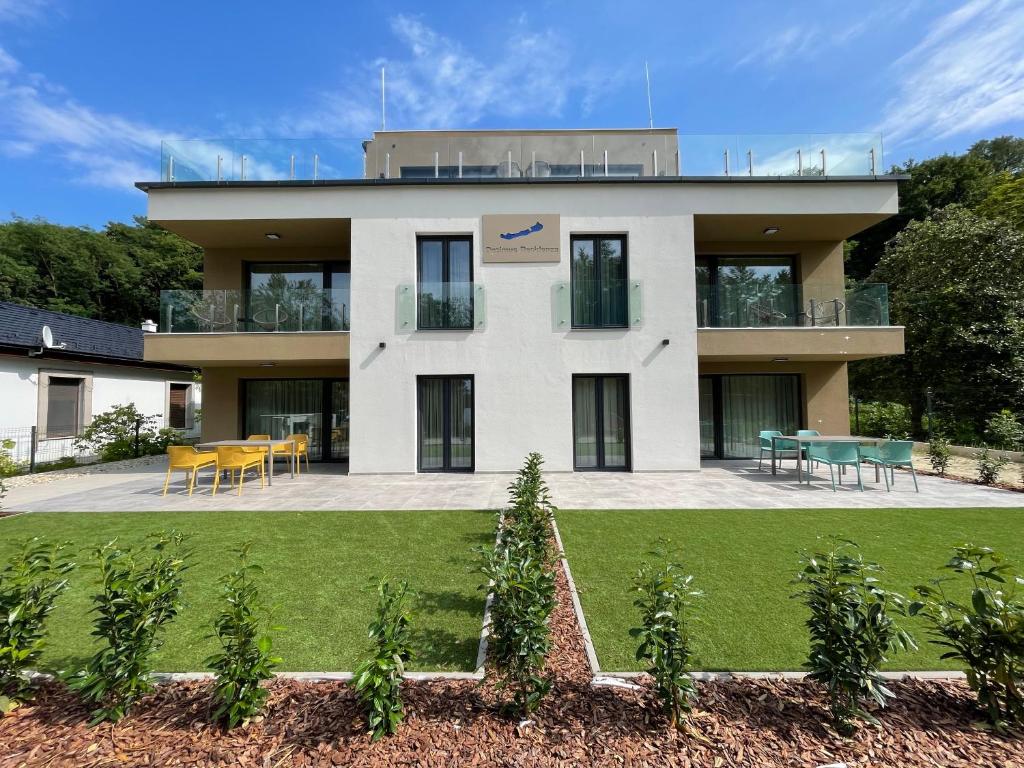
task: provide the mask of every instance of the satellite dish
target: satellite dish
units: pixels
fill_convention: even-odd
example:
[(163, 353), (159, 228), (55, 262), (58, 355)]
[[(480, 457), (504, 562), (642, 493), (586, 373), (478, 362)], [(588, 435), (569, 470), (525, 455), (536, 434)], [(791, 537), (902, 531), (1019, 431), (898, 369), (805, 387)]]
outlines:
[(43, 346), (48, 349), (54, 346), (53, 334), (49, 326), (43, 325), (41, 334)]

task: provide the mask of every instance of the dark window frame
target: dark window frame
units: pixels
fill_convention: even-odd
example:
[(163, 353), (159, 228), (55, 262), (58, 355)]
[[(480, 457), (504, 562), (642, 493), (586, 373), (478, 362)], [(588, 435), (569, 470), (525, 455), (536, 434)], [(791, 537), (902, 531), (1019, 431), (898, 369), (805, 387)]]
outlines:
[[(332, 260), (300, 260), (277, 260), (257, 261), (247, 260), (242, 262), (243, 268), (243, 287), (245, 303), (244, 311), (245, 317), (238, 319), (244, 322), (246, 330), (250, 330), (250, 326), (253, 325), (251, 300), (253, 267), (264, 266), (283, 266), (303, 264), (314, 265), (320, 267), (322, 278), (322, 290), (326, 292), (333, 289), (333, 272), (344, 272), (349, 274), (351, 281), (351, 261), (342, 259)], [(344, 325), (350, 325), (351, 295), (348, 304), (343, 312), (342, 321)], [(331, 316), (326, 301), (321, 319), (322, 327)], [(346, 266), (344, 270), (338, 268), (338, 266)], [(347, 327), (339, 330), (349, 330)]]
[[(632, 391), (630, 375), (626, 373), (597, 374), (593, 373), (572, 374), (571, 394), (572, 400), (571, 417), (572, 421), (573, 469), (578, 472), (632, 472)], [(626, 403), (624, 432), (626, 437), (625, 466), (605, 466), (603, 409), (604, 393), (603, 380), (607, 378), (616, 378), (624, 380), (626, 385)], [(595, 379), (595, 411), (597, 415), (596, 429), (597, 455), (597, 466), (591, 467), (578, 466), (577, 443), (575, 430), (577, 405), (575, 381), (582, 378)]]
[[(628, 233), (608, 233), (586, 234), (570, 234), (570, 305), (571, 325), (572, 329), (607, 329), (618, 330), (630, 328), (629, 294), (629, 264)], [(594, 243), (593, 249), (595, 261), (600, 257), (600, 240), (620, 240), (624, 271), (623, 284), (625, 315), (625, 323), (604, 323), (599, 320), (603, 313), (604, 296), (602, 290), (602, 280), (600, 264), (595, 262), (595, 290), (598, 298), (595, 312), (598, 322), (591, 324), (578, 323), (576, 316), (575, 287), (577, 278), (574, 254), (576, 242), (589, 240)]]
[[(472, 235), (439, 235), (421, 234), (416, 236), (416, 318), (417, 330), (430, 331), (462, 331), (473, 330), (475, 322), (475, 297), (473, 288), (474, 274), (474, 244)], [(440, 242), (442, 246), (442, 299), (444, 316), (440, 325), (424, 325), (422, 313), (420, 311), (420, 298), (423, 270), (423, 254), (422, 245), (426, 242)], [(450, 288), (450, 246), (452, 242), (467, 242), (469, 249), (469, 282), (471, 286), (469, 300), (469, 316), (467, 325), (453, 325), (449, 316)]]
[[(189, 423), (189, 406), (193, 398), (193, 384), (185, 382), (168, 382), (168, 403), (167, 426), (170, 428), (182, 430), (188, 430), (193, 427)], [(184, 401), (182, 405), (182, 422), (181, 426), (172, 423), (174, 402), (172, 402), (171, 393), (176, 389), (184, 391)]]
[[(417, 473), (475, 473), (476, 433), (476, 387), (474, 374), (416, 375), (416, 413), (417, 425), (416, 434), (417, 456)], [(452, 379), (469, 379), (471, 387), (471, 450), (469, 467), (451, 467), (451, 383)], [(442, 468), (424, 468), (422, 452), (423, 438), (422, 432), (423, 416), (423, 382), (437, 380), (443, 381), (442, 407), (443, 439)]]
[(805, 429), (807, 424), (806, 403), (804, 396), (805, 387), (804, 374), (782, 372), (776, 373), (759, 372), (749, 373), (699, 374), (698, 379), (706, 379), (712, 381), (712, 421), (714, 433), (714, 450), (711, 456), (700, 455), (700, 460), (744, 461), (750, 458), (738, 457), (724, 457), (725, 433), (724, 435), (724, 400), (722, 396), (722, 380), (728, 376), (788, 376), (796, 379), (796, 390), (798, 421), (797, 429)]
[[(325, 454), (330, 454), (330, 429), (329, 420), (324, 417), (331, 413), (331, 384), (337, 382), (349, 382), (349, 410), (351, 414), (351, 385), (349, 376), (321, 377), (268, 377), (264, 378), (250, 377), (239, 379), (238, 416), (239, 432), (246, 432), (246, 417), (248, 394), (248, 383), (253, 382), (304, 381), (320, 381), (322, 385), (321, 406), (321, 433), (320, 437), (321, 451), (321, 458), (311, 459), (314, 463), (344, 463), (350, 461), (351, 447), (351, 428), (349, 432), (348, 454), (342, 456), (325, 458)], [(245, 435), (240, 434), (238, 439), (244, 439)]]
[[(702, 328), (731, 328), (736, 326), (725, 325), (721, 324), (720, 310), (718, 303), (719, 268), (721, 260), (736, 259), (765, 259), (788, 260), (791, 278), (791, 285), (797, 286), (802, 284), (798, 272), (798, 264), (799, 254), (793, 253), (698, 253), (695, 257), (695, 280), (697, 275), (696, 268), (702, 260), (708, 269), (709, 277), (708, 285), (710, 293), (708, 311), (708, 325), (701, 325), (699, 313), (697, 319), (697, 327)], [(794, 295), (794, 306), (791, 311), (796, 318), (799, 302)], [(697, 295), (699, 300), (699, 291)]]

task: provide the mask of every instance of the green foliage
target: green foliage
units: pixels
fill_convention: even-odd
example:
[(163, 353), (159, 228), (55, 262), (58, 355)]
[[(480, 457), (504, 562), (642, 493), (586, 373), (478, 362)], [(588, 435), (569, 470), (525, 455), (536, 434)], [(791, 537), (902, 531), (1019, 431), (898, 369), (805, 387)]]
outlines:
[(260, 601), (259, 590), (253, 578), (263, 572), (259, 566), (248, 562), (251, 541), (236, 551), (239, 563), (235, 570), (221, 578), (223, 607), (214, 623), (215, 635), (221, 646), (221, 652), (207, 658), (204, 664), (216, 673), (213, 698), (216, 706), (212, 718), (231, 728), (248, 721), (261, 711), (269, 692), (260, 684), (273, 676), (273, 668), (280, 662), (279, 658), (271, 656), (272, 644), (271, 631), (279, 628), (270, 626), (270, 614)]
[(930, 464), (933, 470), (940, 476), (945, 476), (951, 457), (950, 445), (949, 440), (939, 433), (935, 433), (929, 442), (928, 455)]
[(94, 596), (96, 618), (92, 634), (104, 643), (80, 673), (68, 680), (93, 707), (93, 722), (120, 720), (137, 700), (152, 689), (149, 679), (151, 654), (159, 646), (163, 627), (177, 616), (183, 605), (181, 596), (184, 574), (188, 567), (189, 551), (184, 548), (185, 536), (172, 531), (151, 536), (153, 544), (141, 549), (119, 548), (116, 539), (97, 549), (95, 554), (101, 574), (102, 592)]
[(876, 563), (864, 560), (854, 542), (832, 539), (825, 552), (801, 553), (802, 568), (793, 582), (800, 587), (797, 595), (811, 612), (806, 624), (810, 634), (810, 653), (805, 665), (809, 670), (808, 678), (823, 684), (828, 692), (833, 726), (841, 734), (848, 735), (855, 730), (854, 718), (858, 717), (876, 725), (879, 721), (864, 708), (864, 703), (870, 699), (883, 708), (894, 694), (887, 688), (879, 670), (889, 652), (917, 648), (911, 636), (891, 618), (890, 609), (904, 613), (905, 603), (903, 596), (883, 589), (876, 576), (884, 570)]
[(22, 473), (26, 468), (25, 463), (15, 461), (10, 452), (15, 446), (14, 440), (5, 439), (0, 441), (0, 479)]
[(980, 140), (970, 147), (967, 154), (979, 157), (989, 162), (997, 173), (1024, 174), (1024, 138), (1005, 135), (992, 139)]
[(988, 485), (993, 485), (998, 482), (999, 477), (1003, 469), (1008, 463), (1008, 458), (1002, 455), (993, 456), (987, 446), (976, 453), (975, 457), (978, 463), (978, 480), (981, 484)]
[(409, 590), (407, 582), (401, 581), (394, 588), (385, 578), (378, 583), (378, 596), (377, 617), (368, 627), (371, 644), (370, 657), (358, 666), (354, 673), (354, 688), (366, 711), (369, 729), (373, 741), (396, 733), (404, 715), (400, 686), (405, 673), (405, 666), (414, 656), (409, 612), (406, 601)]
[[(958, 660), (967, 666), (968, 681), (990, 723), (999, 730), (1010, 724), (1024, 724), (1024, 600), (1017, 593), (1024, 579), (1000, 554), (987, 547), (964, 544), (953, 549), (953, 556), (944, 568), (957, 576), (937, 579), (914, 588), (922, 600), (911, 605), (911, 613), (921, 613), (929, 623), (933, 643), (947, 649), (941, 658)], [(970, 602), (959, 600), (947, 594), (943, 584), (952, 580), (963, 581), (963, 576), (970, 584)]]
[(517, 476), (509, 486), (510, 504), (504, 513), (504, 524), (500, 533), (503, 540), (528, 542), (536, 556), (546, 560), (551, 553), (551, 521), (556, 510), (549, 496), (549, 489), (542, 475), (543, 458), (539, 453), (533, 452), (526, 457), (523, 467), (517, 472)]
[[(871, 436), (901, 435), (911, 432), (911, 423), (909, 409), (903, 404), (891, 402), (860, 402), (859, 407), (860, 434)], [(851, 429), (855, 427), (853, 413), (851, 413)]]
[(84, 227), (61, 226), (39, 219), (31, 221), (19, 218), (0, 224), (0, 300), (93, 318), (134, 325), (144, 318), (157, 319), (159, 307), (159, 291), (163, 289), (198, 289), (202, 287), (202, 249), (141, 217), (136, 217), (134, 224), (110, 223), (100, 232)]
[(1024, 441), (1024, 427), (1013, 412), (1007, 409), (1002, 409), (991, 417), (986, 423), (985, 432), (986, 437), (992, 441), (996, 447), (1012, 450), (1019, 448)]
[(46, 630), (45, 623), (58, 598), (68, 587), (68, 575), (76, 568), (66, 551), (69, 545), (49, 543), (40, 537), (34, 537), (24, 542), (19, 552), (9, 560), (0, 573), (0, 617), (4, 617), (0, 622), (0, 713), (8, 711), (31, 697), (32, 687), (21, 674), (36, 663), (45, 644)]
[(980, 433), (986, 415), (1005, 407), (1024, 413), (1024, 314), (1024, 234), (1002, 221), (982, 218), (961, 207), (953, 205), (920, 222), (913, 222), (887, 244), (886, 251), (871, 279), (889, 284), (892, 323), (905, 326), (906, 354), (874, 365), (873, 374), (895, 391), (892, 398), (911, 404), (913, 430), (918, 431), (924, 410), (924, 386), (932, 386), (938, 410), (945, 421), (972, 423)]
[(1019, 229), (1024, 230), (1024, 176), (1012, 177), (1007, 174), (1003, 174), (998, 179), (989, 192), (987, 196), (976, 208), (976, 212), (989, 218), (1003, 218)]
[(78, 466), (78, 462), (74, 456), (69, 456), (49, 462), (36, 464), (35, 469), (36, 474), (72, 468)]
[(181, 444), (181, 437), (174, 429), (158, 428), (158, 416), (143, 416), (133, 402), (128, 404), (116, 405), (109, 410), (94, 417), (92, 421), (75, 440), (76, 448), (97, 454), (106, 462), (136, 457), (136, 429), (138, 429), (137, 447), (139, 456), (163, 454), (168, 445)]
[(667, 552), (668, 541), (663, 541), (653, 554), (659, 559), (657, 563), (644, 562), (633, 579), (633, 590), (639, 595), (633, 603), (640, 611), (642, 625), (630, 630), (630, 635), (640, 641), (636, 653), (636, 660), (645, 663), (656, 684), (656, 693), (662, 704), (662, 710), (673, 727), (681, 728), (683, 713), (689, 712), (697, 694), (693, 679), (689, 674), (688, 667), (692, 653), (690, 635), (690, 613), (701, 592), (692, 588), (693, 577), (684, 573), (682, 566), (671, 559)]

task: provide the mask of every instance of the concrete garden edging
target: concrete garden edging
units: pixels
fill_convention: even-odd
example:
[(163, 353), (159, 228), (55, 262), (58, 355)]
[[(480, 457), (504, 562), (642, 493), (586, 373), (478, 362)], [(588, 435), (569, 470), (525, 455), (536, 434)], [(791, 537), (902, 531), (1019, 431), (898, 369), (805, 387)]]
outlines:
[[(983, 449), (977, 447), (949, 445), (950, 454), (963, 458), (975, 459), (978, 452)], [(1017, 451), (1003, 450), (990, 447), (988, 450), (993, 456), (1004, 456), (1013, 462), (1020, 463), (1024, 463), (1024, 451)], [(926, 442), (914, 441), (913, 446), (914, 450), (927, 453), (929, 449), (929, 443)]]

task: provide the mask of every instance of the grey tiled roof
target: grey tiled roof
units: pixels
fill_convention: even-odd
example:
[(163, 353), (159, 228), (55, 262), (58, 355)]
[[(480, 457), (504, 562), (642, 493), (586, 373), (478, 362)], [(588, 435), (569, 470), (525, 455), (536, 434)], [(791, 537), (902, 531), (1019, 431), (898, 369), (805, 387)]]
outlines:
[(0, 346), (31, 348), (41, 347), (41, 331), (44, 324), (52, 330), (54, 345), (67, 344), (63, 354), (78, 355), (122, 361), (143, 361), (143, 330), (137, 328), (0, 301)]

